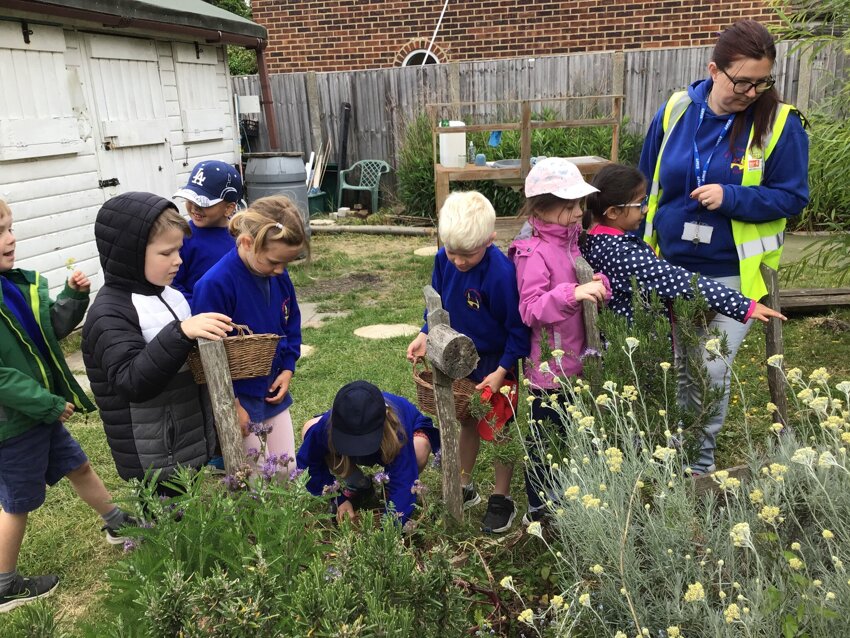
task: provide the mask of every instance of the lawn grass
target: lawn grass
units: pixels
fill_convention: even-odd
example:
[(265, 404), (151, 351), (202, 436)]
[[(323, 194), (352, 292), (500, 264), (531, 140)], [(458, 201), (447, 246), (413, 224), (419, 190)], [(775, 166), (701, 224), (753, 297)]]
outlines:
[[(415, 387), (405, 353), (410, 337), (371, 341), (354, 336), (355, 328), (374, 323), (421, 323), (423, 306), (422, 286), (430, 282), (433, 258), (413, 256), (414, 249), (434, 244), (432, 239), (350, 235), (314, 236), (311, 262), (294, 264), (290, 270), (300, 301), (319, 302), (321, 310), (348, 313), (325, 321), (323, 327), (303, 330), (304, 343), (315, 347), (313, 354), (300, 360), (291, 388), (294, 400), (292, 415), (297, 432), (305, 420), (329, 408), (337, 390), (346, 382), (360, 378), (372, 381), (384, 390), (415, 399)], [(63, 583), (49, 604), (62, 613), (62, 625), (69, 636), (79, 635), (82, 621), (110, 623), (98, 603), (106, 569), (120, 559), (122, 550), (107, 546), (100, 531), (100, 521), (74, 494), (66, 480), (49, 490), (46, 504), (32, 515), (20, 559), (20, 569), (26, 573), (59, 573)], [(488, 577), (483, 560), (497, 580), (510, 572), (526, 599), (547, 593), (546, 558), (517, 534), (486, 538), (476, 531), (485, 507), (482, 503), (468, 516), (465, 524), (444, 539), (454, 547), (458, 563), (471, 580), (486, 584)], [(770, 420), (763, 405), (769, 400), (765, 378), (764, 332), (758, 325), (751, 330), (735, 364), (750, 412), (745, 421), (741, 398), (733, 400), (728, 422), (719, 438), (718, 461), (721, 467), (735, 464), (741, 458), (743, 430), (749, 429), (756, 440), (764, 440)], [(786, 360), (789, 366), (799, 366), (807, 374), (816, 367), (826, 366), (838, 380), (850, 378), (850, 332), (841, 331), (841, 321), (850, 323), (850, 310), (834, 314), (837, 321), (824, 322), (822, 318), (791, 318), (785, 326)], [(75, 416), (69, 426), (118, 500), (129, 494), (126, 484), (117, 477), (97, 415)], [(485, 503), (492, 487), (492, 446), (484, 443), (474, 476)], [(521, 472), (516, 471), (512, 487), (519, 513), (513, 529), (518, 530), (525, 503)], [(434, 499), (440, 494), (439, 473), (429, 468), (423, 477)], [(830, 281), (828, 275), (814, 275), (808, 280), (822, 286)], [(7, 623), (0, 623), (0, 637), (7, 635)]]

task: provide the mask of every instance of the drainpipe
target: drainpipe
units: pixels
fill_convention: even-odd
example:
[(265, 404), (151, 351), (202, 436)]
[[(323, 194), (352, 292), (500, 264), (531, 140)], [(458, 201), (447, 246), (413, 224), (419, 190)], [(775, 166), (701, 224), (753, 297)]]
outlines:
[(279, 151), (280, 147), (274, 109), (274, 104), (264, 50), (267, 44), (266, 41), (257, 39), (256, 49), (258, 70), (260, 83), (261, 103), (268, 132), (270, 149), (272, 151)]

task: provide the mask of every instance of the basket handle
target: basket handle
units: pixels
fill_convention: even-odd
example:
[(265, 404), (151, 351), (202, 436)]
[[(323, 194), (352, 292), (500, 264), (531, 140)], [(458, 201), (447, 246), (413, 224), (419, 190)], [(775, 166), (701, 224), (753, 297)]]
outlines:
[(237, 332), (236, 336), (254, 335), (254, 334), (250, 327), (244, 324), (238, 324), (231, 322), (230, 324), (232, 328)]
[(414, 375), (416, 375), (417, 369), (417, 365), (421, 365), (421, 366), (424, 371), (428, 371), (430, 368), (427, 360), (425, 357), (417, 356), (412, 363)]

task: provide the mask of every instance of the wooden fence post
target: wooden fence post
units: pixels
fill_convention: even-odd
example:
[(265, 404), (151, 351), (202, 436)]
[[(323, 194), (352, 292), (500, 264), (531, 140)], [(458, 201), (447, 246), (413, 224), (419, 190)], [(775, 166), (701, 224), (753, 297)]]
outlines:
[[(598, 311), (597, 304), (592, 301), (586, 300), (582, 302), (585, 333), (585, 339), (588, 349), (593, 350), (597, 353), (597, 356), (601, 356), (602, 348), (600, 334), (597, 325)], [(588, 283), (593, 280), (593, 270), (584, 258), (578, 257), (575, 262), (575, 269), (578, 281), (582, 284)]]
[(226, 354), (223, 341), (198, 338), (199, 353), (204, 370), (215, 420), (215, 425), (227, 474), (232, 474), (247, 463), (243, 445), (243, 439), (236, 412), (235, 397)]
[[(779, 368), (768, 365), (767, 370), (768, 383), (771, 400), (777, 407), (773, 415), (774, 422), (782, 423), (788, 431), (791, 427), (788, 421), (788, 407), (784, 375)], [(774, 355), (784, 355), (784, 345), (781, 320), (773, 318), (768, 321), (765, 329), (766, 333), (765, 347), (768, 358)], [(762, 263), (760, 270), (768, 290), (767, 305), (776, 311), (781, 312), (778, 277), (778, 272)]]
[(429, 284), (423, 288), (427, 308), (428, 334), (426, 345), (427, 358), (432, 363), (435, 401), (441, 440), (442, 490), (449, 514), (456, 522), (462, 520), (462, 501), (459, 450), (459, 425), (456, 419), (452, 383), (453, 379), (464, 378), (474, 370), (478, 362), (478, 355), (471, 338), (450, 328), (449, 314), (443, 309), (440, 296)]

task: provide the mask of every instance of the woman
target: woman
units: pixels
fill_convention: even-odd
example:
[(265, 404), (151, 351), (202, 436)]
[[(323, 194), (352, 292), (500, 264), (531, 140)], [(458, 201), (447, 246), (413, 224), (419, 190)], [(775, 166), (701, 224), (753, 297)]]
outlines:
[[(786, 220), (800, 213), (808, 202), (808, 141), (801, 116), (792, 106), (781, 103), (772, 74), (776, 53), (773, 38), (764, 26), (752, 20), (741, 20), (721, 33), (708, 66), (709, 78), (695, 82), (685, 91), (675, 93), (655, 116), (647, 134), (639, 166), (650, 182), (649, 206), (644, 238), (670, 263), (715, 279), (757, 301), (767, 293), (758, 267), (763, 263), (778, 269)], [(709, 362), (703, 353), (712, 383), (726, 387), (718, 410), (707, 422), (698, 460), (690, 464), (695, 473), (713, 472), (715, 440), (725, 418), (729, 397), (729, 377), (726, 363), (719, 359)], [(709, 324), (709, 329), (717, 328), (727, 336), (731, 363), (752, 322), (742, 323), (718, 314)], [(685, 365), (683, 353), (677, 352), (680, 402), (698, 408), (700, 391)]]

